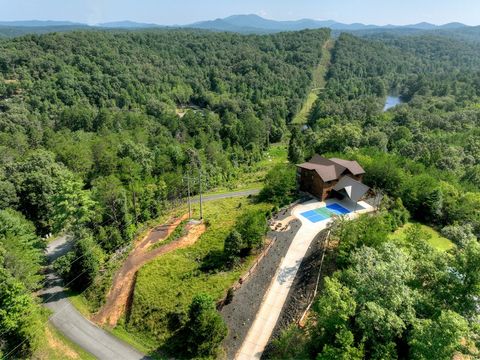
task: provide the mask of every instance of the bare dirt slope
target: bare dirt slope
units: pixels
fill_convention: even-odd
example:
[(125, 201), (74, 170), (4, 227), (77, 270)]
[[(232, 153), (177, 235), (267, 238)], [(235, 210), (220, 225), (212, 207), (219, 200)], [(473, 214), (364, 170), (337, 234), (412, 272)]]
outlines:
[(94, 321), (102, 325), (107, 324), (115, 327), (120, 317), (124, 314), (133, 291), (136, 273), (142, 266), (159, 256), (177, 249), (189, 246), (196, 242), (201, 235), (206, 230), (206, 226), (202, 223), (190, 223), (186, 225), (186, 235), (183, 236), (169, 243), (154, 249), (150, 251), (149, 249), (154, 245), (166, 240), (181, 223), (188, 218), (188, 214), (172, 220), (163, 225), (154, 228), (139, 242), (136, 245), (121, 268), (117, 272), (115, 276), (105, 304), (94, 317)]

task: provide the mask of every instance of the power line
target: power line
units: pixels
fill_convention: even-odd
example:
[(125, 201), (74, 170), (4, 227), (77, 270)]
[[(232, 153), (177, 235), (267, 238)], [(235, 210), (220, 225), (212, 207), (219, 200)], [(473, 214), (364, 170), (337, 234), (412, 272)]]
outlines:
[[(199, 179), (200, 201), (200, 218), (203, 219), (203, 210), (202, 187), (202, 183), (201, 164), (198, 158), (199, 164)], [(190, 178), (187, 173), (187, 184), (188, 198), (189, 214), (191, 218), (192, 212), (191, 205), (190, 182)], [(27, 336), (25, 339), (12, 349), (12, 350), (2, 357), (2, 359), (7, 359), (11, 355), (22, 345), (31, 337)], [(67, 303), (64, 307), (54, 314), (46, 321), (42, 325), (42, 327), (37, 329), (33, 334), (37, 334), (49, 321), (56, 316), (68, 306)], [(86, 273), (88, 271), (84, 270), (74, 278), (67, 283), (62, 286), (64, 290), (76, 280)], [(84, 253), (80, 256), (72, 260), (70, 264), (73, 264), (81, 259), (87, 255), (89, 251), (93, 251), (93, 249), (88, 249), (88, 251)], [(169, 201), (171, 205), (174, 205), (175, 200), (182, 202), (185, 198), (180, 195)], [(110, 223), (111, 225), (111, 220), (107, 220), (99, 224), (95, 224), (95, 228), (103, 226)], [(43, 300), (44, 303), (49, 301), (58, 294), (53, 294), (45, 300)], [(127, 226), (126, 224), (116, 227), (120, 230), (124, 230)], [(118, 248), (113, 250), (112, 254), (124, 247), (120, 246)], [(94, 285), (92, 282), (86, 289), (82, 290), (84, 292)], [(105, 265), (112, 261), (112, 257), (104, 264)], [(9, 331), (4, 331), (0, 336), (8, 332)], [(52, 266), (53, 263), (49, 265)]]

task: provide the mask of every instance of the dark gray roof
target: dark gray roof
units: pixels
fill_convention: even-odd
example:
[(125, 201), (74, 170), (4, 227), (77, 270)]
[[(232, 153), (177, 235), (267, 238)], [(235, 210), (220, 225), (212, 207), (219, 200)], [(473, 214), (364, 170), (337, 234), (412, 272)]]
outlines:
[(357, 175), (365, 173), (362, 167), (355, 161), (351, 161), (339, 159), (328, 159), (321, 156), (316, 153), (309, 162), (297, 165), (298, 167), (309, 170), (314, 170), (322, 179), (325, 182), (336, 180), (338, 180), (347, 169), (354, 175)]
[(330, 160), (338, 164), (347, 168), (353, 175), (357, 175), (364, 174), (365, 172), (363, 168), (356, 161), (352, 161), (335, 158), (331, 158)]
[(368, 192), (370, 188), (364, 184), (348, 176), (343, 176), (333, 189), (336, 191), (340, 191), (344, 190), (347, 195), (352, 201), (357, 202)]

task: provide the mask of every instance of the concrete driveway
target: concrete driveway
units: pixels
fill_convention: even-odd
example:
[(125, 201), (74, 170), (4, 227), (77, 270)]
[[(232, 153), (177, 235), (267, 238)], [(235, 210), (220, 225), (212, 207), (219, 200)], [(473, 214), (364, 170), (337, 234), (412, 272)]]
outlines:
[(324, 207), (330, 204), (336, 203), (351, 211), (346, 217), (352, 219), (362, 213), (373, 211), (373, 208), (365, 202), (360, 202), (357, 207), (355, 204), (344, 201), (330, 200), (323, 202), (314, 200), (298, 205), (292, 210), (292, 214), (303, 223), (293, 240), (286, 255), (273, 278), (269, 287), (263, 298), (262, 304), (248, 333), (246, 338), (236, 356), (236, 360), (241, 360), (260, 359), (264, 350), (268, 343), (289, 293), (298, 270), (306, 254), (309, 247), (316, 236), (319, 232), (327, 228), (332, 219), (328, 219), (315, 223), (302, 216), (302, 213)]

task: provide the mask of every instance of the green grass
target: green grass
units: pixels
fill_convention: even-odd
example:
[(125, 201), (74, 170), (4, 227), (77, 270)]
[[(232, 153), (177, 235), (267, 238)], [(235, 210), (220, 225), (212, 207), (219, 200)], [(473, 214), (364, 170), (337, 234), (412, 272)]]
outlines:
[[(434, 229), (426, 225), (420, 224), (422, 232), (423, 232), (427, 235), (429, 244), (438, 250), (442, 251), (446, 251), (452, 249), (455, 245), (448, 239), (442, 236)], [(396, 240), (405, 241), (407, 232), (415, 223), (407, 223), (406, 225), (399, 229), (391, 235), (391, 238)]]
[(319, 90), (315, 89), (310, 91), (305, 102), (304, 102), (300, 111), (294, 118), (292, 122), (294, 124), (302, 125), (307, 123), (308, 119), (308, 117), (310, 114), (312, 108), (318, 98)]
[(126, 343), (130, 345), (139, 351), (145, 354), (149, 354), (149, 358), (156, 360), (165, 359), (165, 357), (161, 357), (153, 351), (157, 348), (156, 340), (151, 337), (142, 336), (141, 334), (137, 334), (133, 332), (128, 332), (125, 328), (123, 324), (119, 324), (118, 326), (113, 329), (109, 328), (105, 328), (105, 330)]
[(330, 65), (331, 59), (331, 50), (333, 47), (333, 40), (329, 40), (325, 45), (322, 52), (322, 56), (321, 60), (319, 64), (313, 73), (313, 79), (311, 89), (300, 111), (294, 118), (292, 122), (293, 124), (302, 125), (307, 123), (311, 110), (315, 103), (318, 98), (320, 92), (325, 88), (326, 84), (326, 77), (328, 69)]
[[(235, 199), (227, 199), (206, 203), (204, 207), (205, 220), (210, 224), (208, 229), (194, 245), (188, 248), (178, 250), (158, 258), (145, 266), (138, 272), (135, 289), (131, 315), (128, 329), (133, 332), (139, 337), (147, 339), (155, 339), (160, 348), (165, 348), (166, 341), (172, 334), (168, 327), (168, 315), (174, 313), (185, 313), (195, 294), (206, 293), (218, 300), (223, 297), (229, 287), (231, 287), (246, 270), (254, 260), (254, 256), (250, 256), (241, 266), (231, 271), (226, 271), (220, 267), (214, 268), (220, 263), (224, 264), (222, 255), (224, 240), (234, 225), (238, 217), (248, 209), (261, 209), (266, 211), (272, 206), (268, 204), (253, 204), (245, 197)], [(151, 353), (155, 349), (151, 347), (147, 353)], [(195, 209), (198, 214), (198, 204)]]

